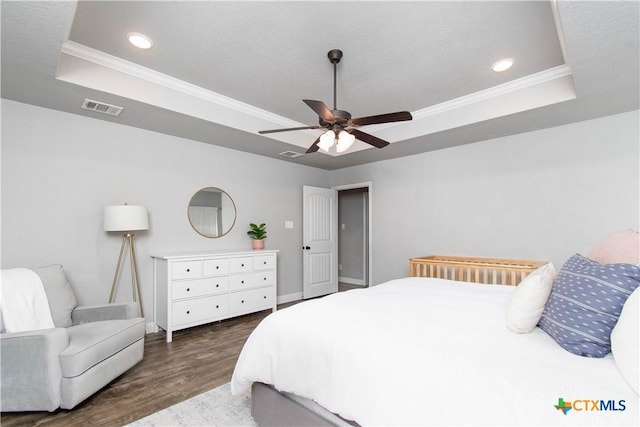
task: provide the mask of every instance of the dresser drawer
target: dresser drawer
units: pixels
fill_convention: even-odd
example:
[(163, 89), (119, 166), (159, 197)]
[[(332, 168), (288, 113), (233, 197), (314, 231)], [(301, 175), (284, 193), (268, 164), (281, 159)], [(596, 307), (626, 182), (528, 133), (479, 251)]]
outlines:
[(263, 256), (255, 256), (253, 259), (253, 271), (264, 270), (273, 270), (275, 266), (275, 256), (269, 255)]
[(239, 275), (231, 276), (230, 279), (229, 289), (233, 291), (247, 289), (264, 286), (270, 286), (274, 284), (274, 271), (265, 271), (261, 272)]
[(172, 304), (173, 318), (173, 324), (177, 326), (184, 324), (191, 323), (224, 316), (228, 314), (228, 304), (229, 300), (228, 295), (220, 295), (216, 296), (212, 296), (175, 302)]
[(253, 270), (253, 257), (239, 257), (237, 258), (231, 258), (229, 261), (229, 269), (230, 273), (238, 273), (249, 272)]
[(189, 279), (197, 279), (202, 277), (202, 260), (194, 260), (192, 261), (184, 261), (174, 262), (172, 266), (171, 278), (174, 280)]
[(272, 308), (275, 302), (275, 296), (274, 287), (267, 287), (252, 290), (230, 293), (230, 313), (233, 313)]
[(229, 261), (226, 257), (222, 259), (207, 259), (203, 261), (203, 277), (209, 277), (216, 276), (227, 275), (229, 271)]
[(172, 284), (172, 299), (175, 300), (192, 297), (222, 293), (228, 291), (229, 287), (229, 281), (228, 277), (219, 277), (217, 278), (211, 278), (192, 280), (179, 281)]

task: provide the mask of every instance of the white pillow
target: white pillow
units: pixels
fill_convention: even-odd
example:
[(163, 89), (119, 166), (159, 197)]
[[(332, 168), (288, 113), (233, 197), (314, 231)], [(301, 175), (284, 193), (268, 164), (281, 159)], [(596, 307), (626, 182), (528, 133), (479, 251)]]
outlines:
[(640, 288), (637, 288), (626, 301), (623, 307), (618, 321), (611, 334), (611, 349), (613, 357), (619, 370), (623, 376), (636, 393), (640, 395), (639, 378), (640, 374), (639, 370), (640, 358), (639, 354), (640, 340), (639, 336), (640, 334), (639, 319), (640, 315)]
[(540, 267), (528, 275), (517, 287), (513, 293), (507, 308), (507, 316), (506, 323), (509, 330), (516, 333), (529, 333), (535, 328), (539, 321), (552, 289), (556, 274), (555, 268), (551, 262)]

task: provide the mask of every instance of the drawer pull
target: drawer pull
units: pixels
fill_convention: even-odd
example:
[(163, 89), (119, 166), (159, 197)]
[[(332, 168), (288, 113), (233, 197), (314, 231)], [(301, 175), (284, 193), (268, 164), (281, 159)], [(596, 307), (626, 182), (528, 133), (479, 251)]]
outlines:
[(190, 312), (191, 311), (187, 310), (186, 314), (190, 314)]
[(241, 300), (241, 303), (244, 303), (244, 300)]
[(266, 281), (267, 279), (267, 277), (265, 277), (262, 279)]
[(219, 286), (219, 284), (216, 284), (216, 288), (220, 287)]
[(221, 267), (217, 266), (216, 265), (216, 269), (219, 269)]
[(245, 266), (243, 262), (241, 265), (241, 267), (244, 267)]
[(245, 282), (246, 281), (242, 280), (241, 283), (244, 284)]
[(219, 307), (219, 305), (216, 305), (216, 309), (220, 308)]
[(190, 269), (188, 268), (185, 270), (188, 272), (190, 272)]
[(263, 295), (263, 299), (266, 299), (267, 298), (266, 294), (264, 297)]
[(186, 291), (189, 292), (190, 290), (190, 288), (187, 288)]
[(267, 263), (268, 262), (264, 261), (263, 264), (266, 265)]

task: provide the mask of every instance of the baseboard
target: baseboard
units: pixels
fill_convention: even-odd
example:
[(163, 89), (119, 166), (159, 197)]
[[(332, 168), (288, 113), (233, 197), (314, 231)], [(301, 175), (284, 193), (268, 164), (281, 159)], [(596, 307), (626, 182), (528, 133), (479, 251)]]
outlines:
[(146, 334), (155, 333), (159, 331), (159, 329), (155, 323), (153, 322), (147, 322), (145, 326), (145, 328)]
[(359, 279), (344, 277), (339, 277), (338, 280), (339, 282), (349, 284), (356, 285), (365, 286), (365, 283), (363, 279)]
[(277, 297), (277, 304), (281, 304), (302, 300), (303, 296), (302, 292), (296, 292), (296, 293), (284, 295), (281, 295)]

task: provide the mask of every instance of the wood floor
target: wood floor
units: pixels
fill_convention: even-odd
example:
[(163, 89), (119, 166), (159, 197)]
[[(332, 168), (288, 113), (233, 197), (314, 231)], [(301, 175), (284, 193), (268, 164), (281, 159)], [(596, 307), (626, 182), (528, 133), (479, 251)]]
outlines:
[[(1, 427), (27, 426), (121, 426), (229, 382), (238, 356), (248, 336), (261, 320), (272, 312), (269, 310), (175, 332), (172, 343), (165, 343), (165, 332), (146, 334), (144, 358), (141, 362), (98, 392), (71, 410), (58, 409), (54, 412), (1, 413), (0, 421)], [(340, 283), (339, 292), (362, 287)], [(282, 309), (298, 302), (279, 305)]]

